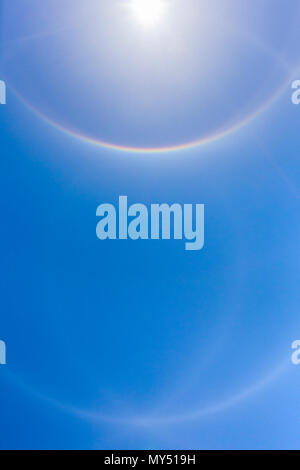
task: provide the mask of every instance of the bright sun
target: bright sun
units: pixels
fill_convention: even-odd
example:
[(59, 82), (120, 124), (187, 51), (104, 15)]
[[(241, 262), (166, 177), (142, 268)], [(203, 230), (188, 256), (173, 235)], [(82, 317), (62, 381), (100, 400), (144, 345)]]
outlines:
[(138, 22), (144, 26), (154, 26), (158, 24), (162, 19), (164, 15), (165, 11), (165, 0), (131, 0), (131, 7), (133, 14)]

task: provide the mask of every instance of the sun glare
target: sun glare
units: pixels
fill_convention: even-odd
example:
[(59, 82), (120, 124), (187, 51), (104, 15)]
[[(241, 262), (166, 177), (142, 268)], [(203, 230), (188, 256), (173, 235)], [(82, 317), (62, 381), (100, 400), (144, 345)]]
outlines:
[(146, 27), (151, 27), (156, 25), (160, 23), (164, 15), (165, 11), (165, 0), (131, 0), (131, 6), (132, 12), (136, 20), (141, 24)]

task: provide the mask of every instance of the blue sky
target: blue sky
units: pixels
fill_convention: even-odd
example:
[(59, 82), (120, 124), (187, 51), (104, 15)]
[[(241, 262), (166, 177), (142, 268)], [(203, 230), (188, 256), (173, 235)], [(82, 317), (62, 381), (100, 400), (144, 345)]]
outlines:
[[(294, 0), (288, 9), (283, 0), (246, 2), (225, 1), (222, 11), (200, 2), (174, 2), (157, 28), (145, 31), (130, 14), (125, 2), (67, 1), (2, 1), (0, 78), (7, 83), (7, 106), (0, 106), (1, 132), (1, 307), (0, 338), (7, 343), (7, 366), (0, 366), (0, 414), (1, 420), (0, 449), (156, 449), (169, 448), (224, 449), (299, 448), (299, 401), (300, 369), (291, 365), (291, 343), (299, 337), (299, 135), (300, 107), (291, 104), (291, 81), (299, 78), (299, 0)], [(119, 195), (127, 195), (130, 203), (205, 203), (205, 248), (200, 252), (185, 252), (182, 241), (101, 241), (96, 238), (96, 207), (103, 202), (117, 203)], [(186, 144), (182, 151), (150, 152), (119, 150), (115, 146), (161, 148)], [(191, 147), (187, 144), (197, 139), (210, 142)]]

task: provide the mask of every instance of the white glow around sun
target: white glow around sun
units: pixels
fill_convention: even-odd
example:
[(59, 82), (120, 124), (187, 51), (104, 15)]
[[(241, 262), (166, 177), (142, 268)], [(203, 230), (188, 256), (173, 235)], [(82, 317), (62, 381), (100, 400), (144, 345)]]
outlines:
[(165, 12), (166, 5), (165, 4), (165, 0), (131, 0), (131, 5), (132, 12), (136, 20), (142, 25), (148, 27), (154, 26), (160, 23), (164, 16)]

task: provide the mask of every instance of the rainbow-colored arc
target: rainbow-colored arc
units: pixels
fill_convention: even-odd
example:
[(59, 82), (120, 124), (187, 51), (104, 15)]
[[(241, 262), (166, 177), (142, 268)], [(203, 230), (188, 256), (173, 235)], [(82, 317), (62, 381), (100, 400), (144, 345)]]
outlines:
[(290, 78), (280, 86), (273, 95), (256, 110), (240, 121), (231, 126), (208, 135), (202, 138), (180, 144), (160, 147), (140, 147), (123, 145), (105, 141), (82, 133), (66, 126), (54, 120), (33, 105), (17, 91), (12, 87), (10, 87), (14, 93), (28, 108), (51, 126), (72, 137), (95, 146), (124, 153), (145, 154), (160, 154), (178, 152), (212, 143), (238, 130), (250, 122), (267, 109), (283, 92), (292, 80), (292, 73)]

